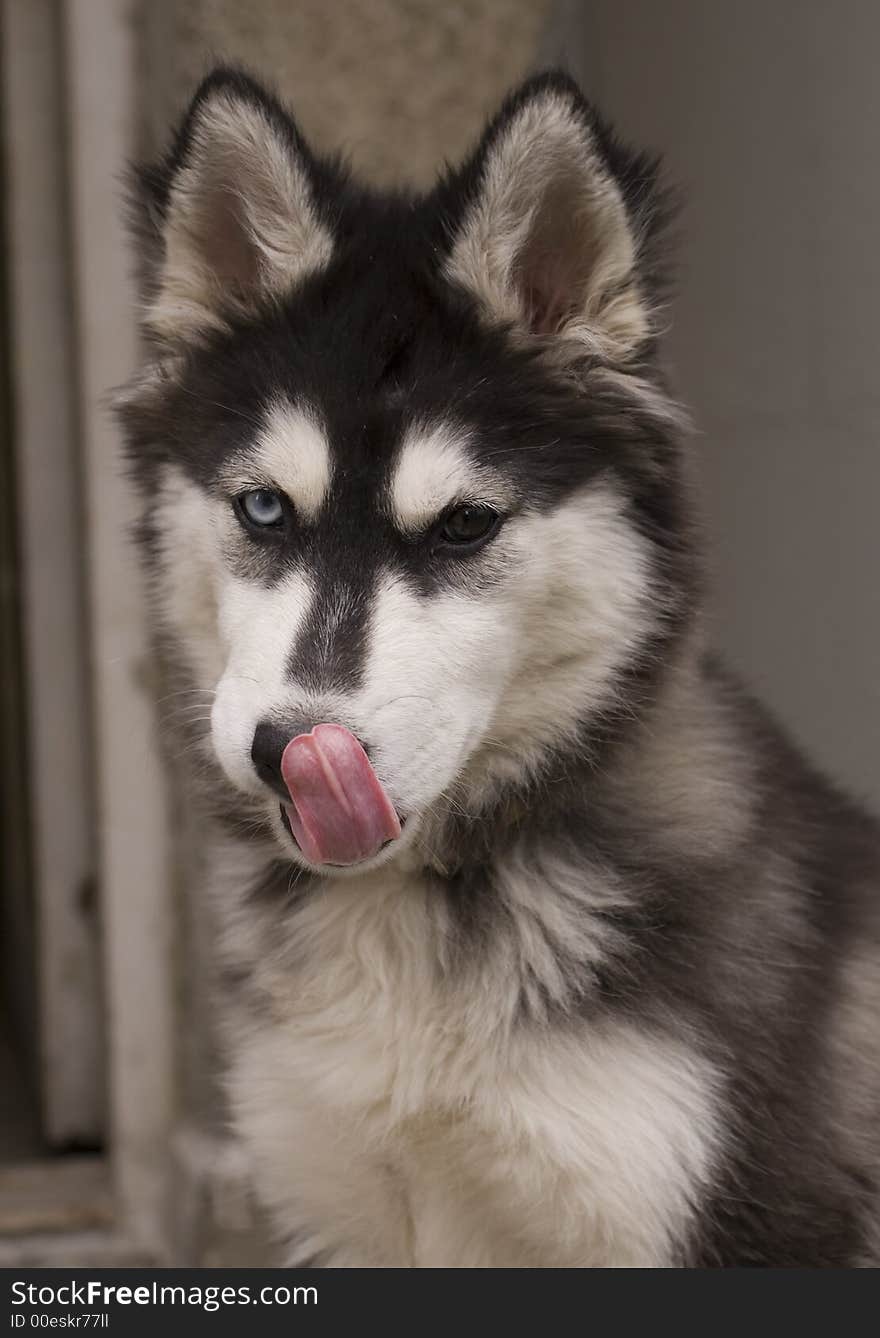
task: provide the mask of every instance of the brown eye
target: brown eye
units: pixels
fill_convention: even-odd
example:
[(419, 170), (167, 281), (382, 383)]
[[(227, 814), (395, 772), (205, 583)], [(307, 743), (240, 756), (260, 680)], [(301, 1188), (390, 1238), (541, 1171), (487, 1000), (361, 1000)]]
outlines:
[(458, 508), (447, 516), (439, 532), (439, 541), (441, 545), (461, 549), (474, 549), (491, 538), (500, 526), (501, 518), (497, 512), (488, 507), (477, 505), (466, 505)]

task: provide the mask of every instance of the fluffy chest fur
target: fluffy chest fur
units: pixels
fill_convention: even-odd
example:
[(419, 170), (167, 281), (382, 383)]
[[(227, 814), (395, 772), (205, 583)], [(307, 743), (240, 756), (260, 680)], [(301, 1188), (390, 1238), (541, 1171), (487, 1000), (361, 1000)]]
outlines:
[(716, 1138), (714, 1110), (719, 1078), (697, 1051), (678, 1038), (621, 1021), (573, 1020), (560, 1029), (523, 1007), (524, 991), (541, 956), (537, 943), (546, 931), (524, 907), (525, 893), (508, 872), (508, 904), (518, 902), (505, 943), (479, 963), (456, 962), (450, 954), (449, 929), (429, 881), (419, 874), (387, 873), (326, 888), (290, 914), (287, 938), (264, 944), (253, 977), (257, 1001), (238, 1026), (230, 1090), (239, 1128), (253, 1153), (260, 1195), (273, 1211), (293, 1256), (343, 1264), (440, 1266), (665, 1265), (680, 1259), (692, 1210), (711, 1177)]

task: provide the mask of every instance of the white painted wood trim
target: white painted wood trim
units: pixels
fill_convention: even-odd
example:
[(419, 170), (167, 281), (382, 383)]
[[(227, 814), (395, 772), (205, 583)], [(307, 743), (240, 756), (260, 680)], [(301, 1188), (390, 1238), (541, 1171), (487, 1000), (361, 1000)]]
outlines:
[(123, 474), (118, 434), (106, 408), (107, 392), (127, 379), (137, 359), (132, 262), (122, 221), (120, 175), (134, 150), (136, 91), (134, 5), (123, 0), (63, 0), (77, 322), (89, 554), (94, 706), (97, 747), (99, 864), (104, 917), (112, 1156), (120, 1225), (134, 1244), (160, 1254), (167, 1237), (169, 1138), (172, 1113), (172, 923), (167, 832), (162, 773), (157, 749), (142, 582), (128, 533), (135, 516), (134, 500)]
[[(98, 1142), (102, 1134), (104, 1111), (103, 1044), (97, 915), (88, 902), (94, 867), (88, 712), (87, 655), (70, 300), (69, 251), (66, 214), (60, 38), (57, 7), (51, 0), (3, 0), (2, 79), (5, 139), (5, 228), (9, 251), (12, 380), (29, 750), (29, 788), (38, 956), (36, 965), (43, 1132), (51, 1145)], [(20, 962), (21, 971), (34, 970), (34, 963)]]

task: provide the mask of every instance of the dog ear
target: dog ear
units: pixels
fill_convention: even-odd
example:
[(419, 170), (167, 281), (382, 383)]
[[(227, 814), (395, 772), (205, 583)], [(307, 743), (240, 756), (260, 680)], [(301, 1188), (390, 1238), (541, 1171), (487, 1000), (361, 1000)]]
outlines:
[(317, 199), (321, 172), (288, 113), (257, 84), (239, 71), (220, 68), (206, 78), (196, 93), (166, 159), (157, 167), (140, 172), (135, 222), (148, 241), (146, 331), (163, 341), (180, 342), (223, 327), (230, 318), (246, 316), (290, 290), (301, 278), (327, 264), (333, 244), (330, 228)]
[(490, 125), (471, 160), (447, 182), (447, 222), (453, 237), (445, 274), (476, 297), (488, 318), (552, 341), (561, 355), (591, 352), (614, 362), (635, 358), (652, 335), (652, 244), (663, 214), (663, 198), (656, 188), (657, 161), (629, 154), (615, 140), (570, 78), (553, 72), (531, 80), (508, 101)]

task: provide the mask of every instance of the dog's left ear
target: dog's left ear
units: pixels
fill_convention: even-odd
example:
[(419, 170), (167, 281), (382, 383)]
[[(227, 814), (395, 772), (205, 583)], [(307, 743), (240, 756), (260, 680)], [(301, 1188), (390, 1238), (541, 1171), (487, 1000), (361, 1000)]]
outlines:
[(446, 275), (474, 295), (489, 318), (535, 336), (558, 337), (560, 354), (593, 352), (611, 361), (630, 361), (652, 336), (652, 292), (647, 258), (660, 213), (655, 160), (630, 154), (617, 143), (569, 77), (552, 73), (536, 77), (513, 95), (490, 125), (471, 160), (440, 189), (447, 192), (444, 210), (453, 238), (446, 266)]
[(220, 68), (206, 78), (195, 94), (167, 158), (155, 168), (141, 171), (134, 213), (136, 228), (149, 244), (148, 299), (145, 318), (146, 331), (163, 342), (180, 344), (222, 327), (232, 318), (249, 315), (289, 290), (306, 275), (326, 265), (334, 248), (330, 227), (319, 206), (321, 177), (329, 168), (315, 160), (286, 110), (256, 82), (237, 69)]

